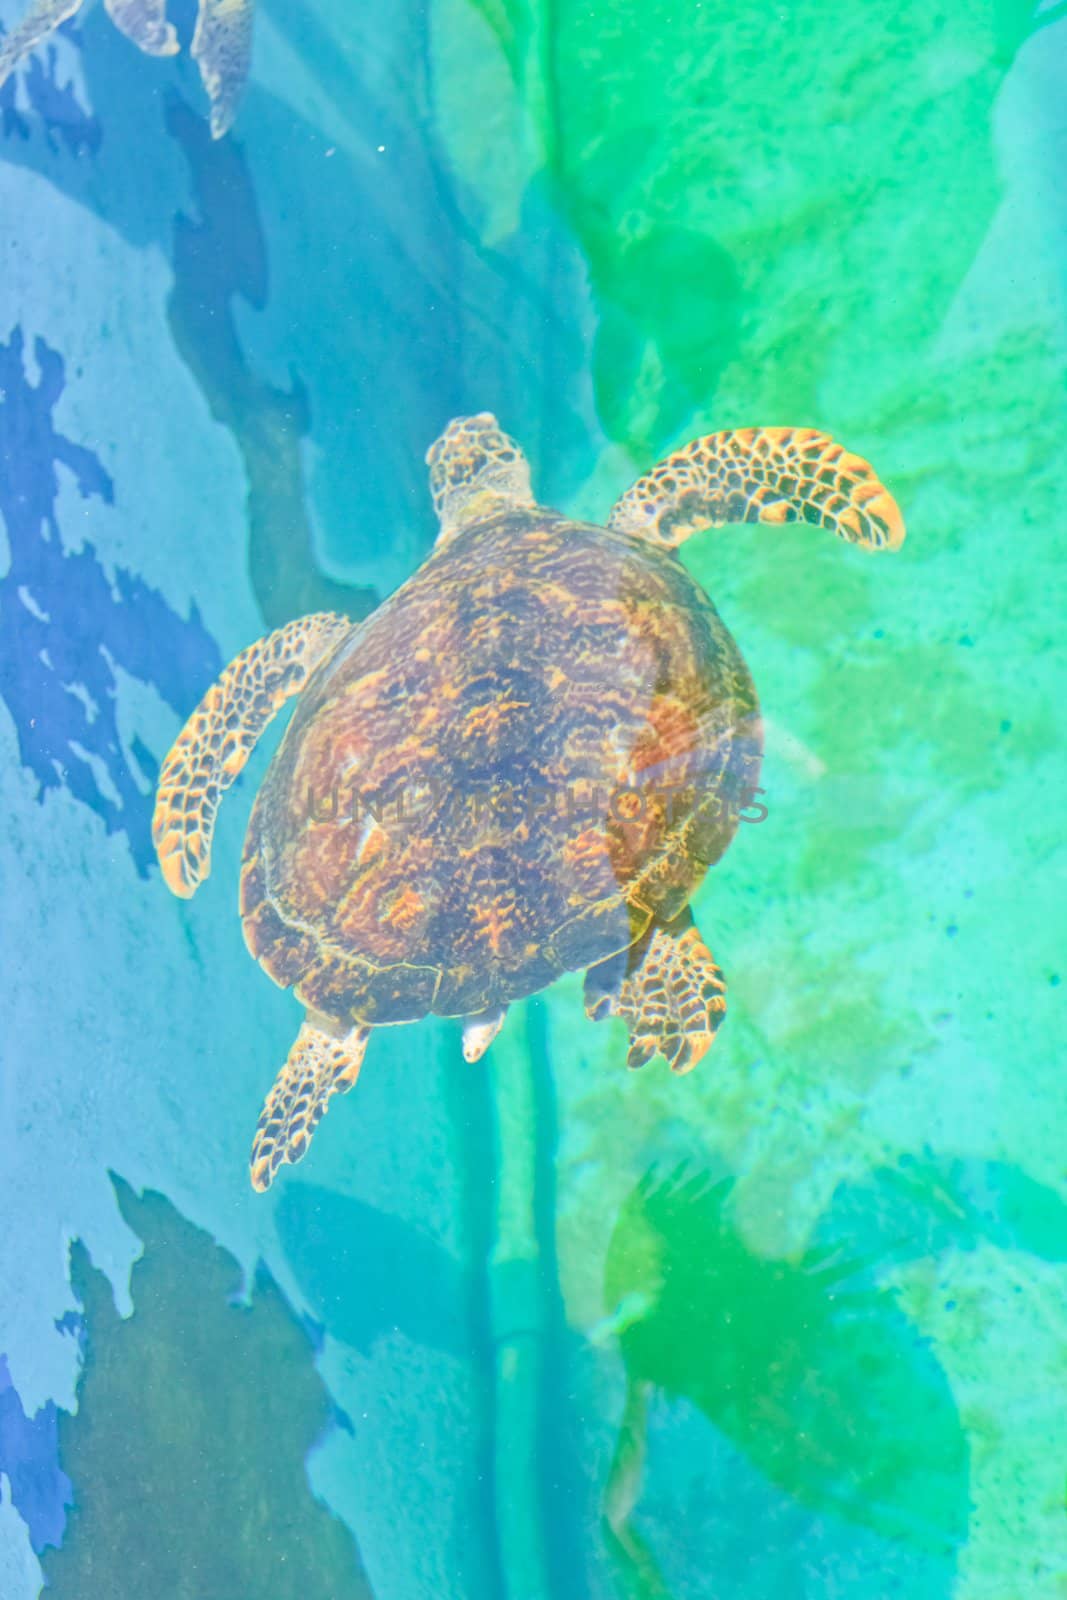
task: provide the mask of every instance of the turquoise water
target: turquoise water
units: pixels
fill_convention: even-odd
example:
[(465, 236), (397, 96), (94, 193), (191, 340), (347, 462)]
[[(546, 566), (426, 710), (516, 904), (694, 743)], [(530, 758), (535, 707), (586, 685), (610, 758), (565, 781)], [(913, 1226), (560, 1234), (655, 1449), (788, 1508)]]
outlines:
[[(212, 139), (188, 1), (170, 6), (182, 51), (153, 60), (87, 5), (0, 87), (0, 804), (0, 938), (7, 966), (0, 1088), (0, 1600), (272, 1596), (785, 1600), (1053, 1600), (1067, 1585), (1067, 1181), (1062, 1036), (1062, 465), (1065, 450), (1067, 26), (1058, 5), (795, 7), (564, 4), (564, 0), (257, 0), (251, 75), (228, 134)], [(711, 428), (785, 423), (823, 428), (874, 463), (908, 521), (904, 548), (872, 559), (811, 527), (744, 526), (697, 534), (681, 554), (745, 652), (766, 716), (762, 820), (743, 827), (692, 903), (728, 983), (729, 1011), (711, 1052), (690, 1075), (626, 1070), (626, 1028), (585, 1018), (579, 973), (516, 1005), (484, 1061), (464, 1062), (458, 1021), (434, 1019), (375, 1033), (359, 1083), (265, 1196), (247, 1182), (254, 1120), (299, 1026), (299, 1007), (248, 958), (235, 903), (245, 828), (285, 718), (264, 739), (220, 812), (211, 877), (191, 902), (167, 894), (149, 831), (157, 769), (199, 697), (237, 651), (294, 617), (326, 609), (363, 619), (426, 559), (437, 531), (423, 457), (450, 418), (487, 410), (522, 443), (542, 502), (599, 523), (637, 475)], [(25, 0), (0, 0), (8, 32)]]

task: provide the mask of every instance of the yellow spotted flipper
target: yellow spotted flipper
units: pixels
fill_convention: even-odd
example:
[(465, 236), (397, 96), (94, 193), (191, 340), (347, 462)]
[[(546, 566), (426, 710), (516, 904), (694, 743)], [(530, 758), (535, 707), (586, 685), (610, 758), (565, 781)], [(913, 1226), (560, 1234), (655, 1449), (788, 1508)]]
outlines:
[(868, 462), (815, 429), (767, 427), (723, 431), (700, 438), (665, 459), (636, 482), (615, 504), (607, 526), (674, 548), (700, 529), (737, 522), (788, 523), (803, 520), (823, 527), (844, 540), (867, 549), (898, 549), (906, 534), (901, 509)]
[(175, 894), (188, 899), (210, 872), (211, 842), (220, 798), (242, 770), (258, 740), (282, 705), (305, 687), (312, 673), (352, 630), (350, 619), (334, 613), (318, 613), (293, 621), (247, 648), (228, 666), (192, 714), (164, 762), (159, 776), (152, 828), (153, 838), (164, 879)]
[(299, 1162), (307, 1152), (314, 1132), (333, 1094), (350, 1090), (357, 1081), (371, 1030), (368, 1026), (357, 1026), (341, 1037), (334, 1033), (325, 1019), (314, 1019), (310, 1013), (298, 1033), (287, 1059), (272, 1088), (261, 1113), (251, 1151), (250, 1174), (253, 1187), (261, 1192), (269, 1188), (281, 1164)]
[(710, 1048), (726, 1013), (726, 988), (723, 976), (687, 909), (668, 925), (657, 925), (631, 949), (588, 970), (585, 983), (585, 1009), (592, 1021), (616, 1015), (626, 1023), (631, 1040), (626, 1065), (634, 1070), (661, 1053), (676, 1074), (691, 1071)]

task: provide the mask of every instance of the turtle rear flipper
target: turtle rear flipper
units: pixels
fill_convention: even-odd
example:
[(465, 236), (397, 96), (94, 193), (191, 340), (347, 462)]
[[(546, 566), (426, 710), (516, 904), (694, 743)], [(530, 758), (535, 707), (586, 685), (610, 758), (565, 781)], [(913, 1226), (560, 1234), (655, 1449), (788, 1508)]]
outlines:
[(625, 1021), (631, 1037), (627, 1066), (638, 1069), (660, 1052), (676, 1074), (690, 1071), (709, 1049), (726, 1012), (725, 983), (687, 908), (669, 924), (657, 924), (632, 948), (588, 970), (585, 983), (585, 1011), (594, 1021), (613, 1014)]
[(349, 619), (334, 613), (318, 613), (293, 621), (240, 653), (211, 687), (189, 719), (164, 762), (159, 776), (152, 828), (154, 842), (165, 881), (175, 894), (188, 899), (209, 874), (211, 843), (220, 797), (242, 770), (262, 733), (286, 700), (303, 690), (312, 672), (352, 629)]
[(358, 1079), (371, 1029), (361, 1024), (340, 1035), (329, 1020), (309, 1012), (265, 1103), (258, 1124), (251, 1151), (250, 1174), (253, 1187), (261, 1192), (269, 1188), (281, 1164), (299, 1162), (307, 1152), (314, 1132), (333, 1094), (350, 1090)]
[(702, 528), (742, 522), (785, 523), (804, 521), (821, 526), (843, 539), (871, 550), (899, 548), (906, 534), (900, 509), (869, 463), (815, 429), (770, 427), (729, 430), (702, 437), (667, 458), (642, 477), (618, 500), (607, 522), (610, 528), (640, 536), (660, 546), (676, 547)]

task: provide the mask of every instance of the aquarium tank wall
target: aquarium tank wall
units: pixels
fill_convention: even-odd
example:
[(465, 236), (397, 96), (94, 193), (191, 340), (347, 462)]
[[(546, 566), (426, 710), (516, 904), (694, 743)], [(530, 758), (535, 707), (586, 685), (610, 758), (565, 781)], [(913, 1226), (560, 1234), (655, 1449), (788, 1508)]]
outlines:
[(0, 0), (0, 942), (4, 955), (0, 1090), (0, 1589), (1, 1600), (443, 1600), (1055, 1600), (1067, 1584), (1067, 1074), (1063, 1071), (1064, 462), (1067, 457), (1067, 7), (1003, 0), (967, 5), (525, 0)]

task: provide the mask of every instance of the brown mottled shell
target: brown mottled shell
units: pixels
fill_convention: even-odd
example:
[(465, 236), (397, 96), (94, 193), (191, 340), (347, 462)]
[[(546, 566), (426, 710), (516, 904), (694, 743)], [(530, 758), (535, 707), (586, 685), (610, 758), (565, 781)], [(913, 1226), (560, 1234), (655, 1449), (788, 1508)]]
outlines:
[(761, 734), (755, 689), (737, 646), (676, 555), (638, 539), (536, 509), (510, 511), (457, 532), (326, 662), (307, 687), (261, 788), (246, 839), (241, 902), (247, 945), (273, 978), (326, 1015), (373, 1024), (473, 1013), (533, 993), (565, 971), (589, 966), (631, 945), (655, 915), (675, 916), (733, 836), (747, 789), (758, 781)]

